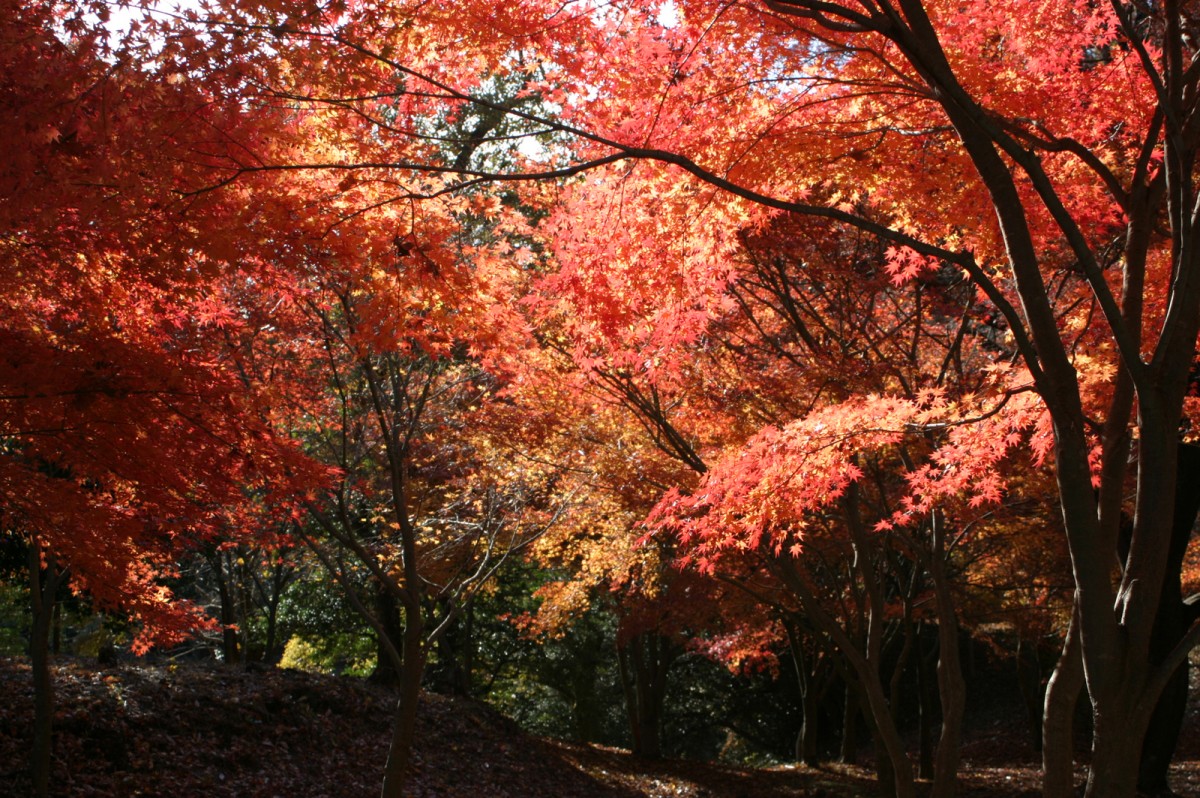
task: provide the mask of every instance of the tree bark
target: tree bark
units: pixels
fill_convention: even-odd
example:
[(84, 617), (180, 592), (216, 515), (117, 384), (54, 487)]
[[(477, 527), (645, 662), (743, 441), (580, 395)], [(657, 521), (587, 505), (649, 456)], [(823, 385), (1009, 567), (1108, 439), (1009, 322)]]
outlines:
[(942, 714), (942, 726), (935, 760), (932, 798), (950, 798), (955, 794), (960, 756), (960, 744), (966, 697), (966, 689), (961, 667), (957, 618), (949, 581), (945, 571), (947, 552), (944, 521), (936, 512), (931, 518), (931, 542), (930, 573), (934, 588), (938, 619), (938, 651), (937, 678)]
[(1096, 724), (1093, 740), (1092, 761), (1089, 767), (1085, 798), (1128, 798), (1135, 795), (1143, 729), (1129, 723), (1130, 712), (1115, 711), (1107, 716), (1101, 712), (1094, 712)]
[[(1167, 566), (1150, 644), (1150, 662), (1156, 665), (1161, 664), (1183, 637), (1192, 623), (1192, 614), (1184, 603), (1182, 594), (1181, 573), (1192, 529), (1200, 508), (1200, 447), (1180, 443), (1177, 462), (1176, 498)], [(1188, 696), (1188, 664), (1186, 658), (1171, 677), (1156, 704), (1143, 745), (1138, 777), (1138, 791), (1150, 795), (1170, 794), (1168, 773), (1182, 727)]]
[(30, 654), (32, 675), (34, 684), (34, 723), (30, 765), (30, 774), (36, 798), (46, 798), (49, 794), (53, 733), (52, 729), (55, 701), (53, 679), (50, 669), (50, 633), (58, 589), (66, 579), (66, 569), (59, 569), (53, 555), (45, 554), (46, 566), (43, 572), (41, 550), (36, 544), (31, 544), (28, 565), (32, 618), (30, 638)]
[(651, 631), (634, 634), (628, 641), (618, 643), (619, 670), (631, 729), (634, 755), (650, 759), (657, 759), (662, 757), (661, 732), (661, 715), (666, 689), (666, 677), (675, 655), (671, 642), (657, 633)]
[(404, 677), (404, 664), (394, 662), (389, 649), (389, 645), (394, 645), (395, 641), (401, 641), (402, 657), (407, 657), (407, 644), (406, 628), (400, 622), (400, 604), (390, 587), (376, 581), (373, 585), (375, 614), (383, 630), (376, 630), (376, 664), (369, 677), (370, 682), (389, 687), (397, 687), (402, 684)]
[(852, 687), (848, 680), (844, 680), (844, 690), (845, 694), (843, 706), (842, 737), (839, 752), (839, 761), (844, 764), (856, 764), (858, 760), (858, 735), (857, 722), (859, 714), (859, 702), (856, 691)]
[(240, 654), (235, 603), (231, 581), (232, 570), (229, 566), (229, 552), (217, 550), (210, 555), (209, 563), (217, 583), (219, 599), (219, 618), (222, 628), (222, 657), (225, 664), (230, 665), (240, 662)]
[(1069, 627), (1063, 650), (1047, 685), (1042, 723), (1043, 798), (1071, 798), (1074, 794), (1074, 716), (1077, 703), (1084, 686), (1084, 678), (1077, 621), (1073, 618)]
[(931, 663), (936, 654), (932, 651), (927, 655), (923, 650), (922, 631), (924, 624), (918, 626), (917, 635), (918, 650), (916, 659), (918, 683), (919, 713), (919, 740), (918, 777), (922, 779), (932, 779), (935, 774), (933, 732), (936, 705), (935, 678), (931, 672), (936, 666)]
[(1037, 645), (1028, 641), (1024, 635), (1019, 633), (1016, 651), (1016, 666), (1019, 690), (1023, 701), (1029, 726), (1030, 741), (1035, 753), (1042, 753), (1042, 722), (1044, 702), (1044, 696), (1041, 684), (1041, 673)]
[(399, 685), (400, 696), (398, 702), (381, 791), (381, 798), (403, 798), (407, 778), (409, 774), (419, 705), (420, 691), (426, 656), (423, 622), (419, 602), (406, 603), (406, 611)]

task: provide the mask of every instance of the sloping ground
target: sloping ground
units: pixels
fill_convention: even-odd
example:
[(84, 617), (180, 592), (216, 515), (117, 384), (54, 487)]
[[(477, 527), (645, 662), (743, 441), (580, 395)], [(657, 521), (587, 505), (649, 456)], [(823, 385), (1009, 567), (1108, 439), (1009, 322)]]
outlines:
[[(377, 795), (394, 703), (386, 692), (352, 679), (282, 671), (252, 673), (205, 666), (126, 665), (104, 669), (69, 660), (58, 666), (54, 795), (61, 796), (204, 798), (336, 798)], [(428, 696), (423, 704), (411, 798), (844, 798), (876, 794), (866, 770), (846, 767), (751, 770), (688, 762), (648, 763), (617, 750), (557, 743), (526, 736), (511, 722), (479, 703)], [(0, 658), (0, 797), (26, 798), (31, 792), (25, 772), (32, 714), (32, 686), (26, 661)], [(963, 795), (977, 798), (1037, 794), (1037, 773), (1008, 735), (995, 734), (966, 746), (973, 763), (963, 771)], [(1191, 760), (1177, 773), (1176, 788), (1182, 795), (1200, 795), (1200, 766)]]

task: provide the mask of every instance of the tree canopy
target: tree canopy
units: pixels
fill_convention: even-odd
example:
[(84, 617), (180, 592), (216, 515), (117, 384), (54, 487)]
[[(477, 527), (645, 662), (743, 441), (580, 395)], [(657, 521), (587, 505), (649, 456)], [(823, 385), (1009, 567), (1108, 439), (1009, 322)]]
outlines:
[[(889, 764), (879, 774), (897, 798), (914, 795), (913, 769), (895, 727), (897, 680), (882, 647), (889, 627), (919, 649), (921, 624), (937, 624), (941, 728), (934, 793), (953, 794), (963, 698), (956, 629), (982, 602), (977, 585), (1041, 567), (1018, 627), (1060, 627), (1064, 648), (1044, 708), (1046, 794), (1071, 792), (1070, 706), (1086, 682), (1095, 726), (1087, 796), (1130, 796), (1148, 779), (1142, 743), (1200, 632), (1182, 610), (1180, 573), (1196, 507), (1189, 503), (1200, 285), (1196, 156), (1200, 141), (1200, 16), (1185, 2), (826, 0), (474, 3), (205, 1), (174, 11), (152, 7), (115, 32), (105, 4), (7, 3), (0, 26), (4, 131), (13, 153), (1, 171), (0, 508), (6, 533), (29, 547), (33, 594), (61, 580), (142, 622), (141, 648), (209, 623), (162, 586), (184, 552), (206, 545), (307, 545), (370, 622), (406, 682), (384, 794), (400, 792), (425, 657), (505, 561), (527, 556), (556, 572), (528, 624), (554, 634), (601, 593), (618, 594), (627, 695), (649, 717), (672, 644), (719, 638), (753, 662), (802, 638), (843, 659)], [(1056, 593), (1058, 567), (1069, 572), (1070, 597)]]

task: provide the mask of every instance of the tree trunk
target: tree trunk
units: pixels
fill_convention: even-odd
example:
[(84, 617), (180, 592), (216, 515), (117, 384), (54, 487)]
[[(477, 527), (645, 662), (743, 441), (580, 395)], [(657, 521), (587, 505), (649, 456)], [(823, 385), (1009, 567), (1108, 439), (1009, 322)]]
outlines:
[(801, 695), (802, 725), (796, 740), (795, 753), (796, 760), (810, 766), (817, 766), (821, 763), (819, 740), (819, 724), (820, 709), (830, 683), (830, 669), (826, 661), (822, 661), (818, 651), (810, 657), (804, 652), (802, 633), (795, 623), (785, 623)]
[(840, 762), (844, 764), (856, 764), (858, 760), (858, 735), (857, 722), (859, 714), (859, 702), (856, 692), (852, 687), (848, 680), (844, 680), (845, 694), (843, 709), (842, 736), (839, 757)]
[(957, 618), (949, 581), (945, 573), (947, 550), (943, 520), (936, 512), (931, 519), (932, 555), (930, 561), (930, 573), (934, 588), (938, 619), (938, 654), (937, 677), (942, 714), (942, 726), (938, 744), (934, 770), (935, 774), (931, 798), (950, 798), (955, 794), (960, 756), (961, 730), (965, 711), (966, 689), (961, 667)]
[(650, 759), (657, 759), (662, 757), (661, 734), (661, 712), (665, 696), (666, 676), (674, 656), (670, 642), (655, 632), (642, 632), (632, 636), (628, 641), (618, 644), (619, 669), (632, 735), (632, 750), (635, 755)]
[(272, 569), (271, 592), (267, 599), (267, 627), (265, 647), (263, 658), (264, 663), (277, 666), (282, 656), (282, 648), (278, 641), (278, 610), (286, 581), (283, 577), (284, 567), (282, 563), (276, 563)]
[(1030, 742), (1035, 752), (1040, 754), (1042, 750), (1042, 724), (1044, 697), (1041, 682), (1041, 671), (1037, 645), (1027, 640), (1023, 634), (1019, 634), (1016, 652), (1016, 666), (1019, 689), (1025, 709), (1029, 726)]
[[(1150, 645), (1150, 662), (1156, 665), (1161, 664), (1184, 636), (1193, 621), (1192, 614), (1182, 599), (1181, 572), (1191, 534), (1200, 506), (1200, 447), (1180, 443), (1178, 454), (1175, 504), (1167, 566)], [(1168, 774), (1182, 727), (1188, 696), (1188, 664), (1186, 658), (1168, 682), (1156, 704), (1143, 745), (1138, 778), (1138, 791), (1150, 795), (1170, 794)]]
[(404, 798), (406, 781), (409, 773), (419, 704), (420, 692), (426, 657), (423, 622), (419, 601), (406, 605), (402, 660), (399, 684), (400, 692), (381, 792), (381, 798)]
[(1046, 690), (1042, 724), (1043, 798), (1071, 798), (1074, 794), (1074, 716), (1079, 697), (1084, 687), (1084, 674), (1082, 666), (1078, 624), (1073, 617), (1069, 627), (1064, 647)]
[(231, 576), (226, 569), (229, 553), (217, 550), (211, 555), (209, 562), (217, 582), (219, 598), (219, 618), (222, 628), (222, 656), (225, 664), (234, 664), (240, 661), (240, 655), (236, 619), (236, 611), (232, 587), (230, 583)]
[(1095, 727), (1092, 756), (1084, 798), (1131, 798), (1135, 796), (1142, 739), (1142, 730), (1128, 724), (1129, 712), (1114, 712), (1106, 718), (1102, 710), (1095, 713)]
[[(375, 667), (369, 677), (370, 682), (389, 687), (396, 687), (401, 685), (404, 679), (404, 666), (394, 662), (388, 646), (396, 641), (402, 641), (403, 659), (408, 657), (407, 625), (402, 625), (400, 619), (400, 605), (395, 595), (387, 585), (374, 583), (375, 614), (383, 631), (376, 631), (376, 640), (377, 658)], [(406, 618), (406, 623), (411, 624), (410, 620)]]
[[(470, 694), (471, 653), (473, 646), (470, 608), (461, 612), (449, 599), (438, 599), (435, 606), (444, 620), (435, 644), (436, 658), (427, 668), (426, 683), (428, 689), (439, 694), (465, 696)], [(431, 613), (431, 618), (438, 617)]]
[(57, 657), (61, 652), (62, 628), (62, 607), (59, 602), (55, 599), (53, 606), (51, 649), (52, 654)]
[(67, 575), (66, 569), (59, 569), (52, 555), (46, 554), (46, 567), (43, 573), (39, 546), (31, 544), (28, 564), (32, 618), (30, 638), (30, 654), (32, 675), (34, 684), (34, 716), (33, 739), (30, 763), (30, 774), (36, 798), (46, 798), (49, 794), (52, 747), (52, 726), (55, 702), (53, 680), (50, 670), (50, 634), (57, 592)]
[(819, 751), (819, 720), (820, 700), (811, 690), (805, 692), (802, 696), (802, 726), (797, 738), (796, 750), (795, 755), (797, 760), (807, 765), (815, 767), (822, 763)]
[(918, 648), (916, 660), (917, 668), (919, 708), (919, 742), (918, 775), (921, 779), (932, 779), (935, 773), (934, 758), (933, 728), (936, 714), (936, 697), (933, 661), (936, 657), (936, 645), (927, 655), (923, 648), (923, 631), (925, 624), (920, 624), (917, 631), (917, 642)]

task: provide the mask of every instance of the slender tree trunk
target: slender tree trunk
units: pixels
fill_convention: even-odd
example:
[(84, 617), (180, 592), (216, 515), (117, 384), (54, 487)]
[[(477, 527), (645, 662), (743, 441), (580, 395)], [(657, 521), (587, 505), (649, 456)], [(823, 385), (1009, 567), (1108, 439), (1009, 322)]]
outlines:
[(903, 689), (903, 681), (914, 645), (915, 633), (911, 615), (912, 609), (911, 602), (905, 599), (902, 604), (903, 615), (900, 621), (903, 631), (902, 643), (893, 668), (888, 687), (888, 699), (893, 721), (898, 721), (901, 708), (901, 693)]
[(932, 555), (930, 561), (930, 569), (938, 615), (938, 655), (937, 677), (942, 714), (942, 726), (938, 744), (934, 769), (935, 774), (931, 798), (950, 798), (955, 794), (960, 756), (961, 731), (965, 711), (966, 691), (960, 660), (957, 617), (949, 582), (945, 572), (945, 563), (947, 552), (943, 519), (935, 512), (931, 522)]
[(400, 669), (399, 692), (400, 692), (381, 792), (381, 798), (404, 798), (406, 781), (409, 773), (417, 721), (421, 684), (426, 658), (423, 623), (419, 602), (406, 603), (405, 624), (403, 642), (402, 665)]
[(393, 662), (388, 646), (396, 641), (402, 641), (403, 659), (408, 657), (407, 626), (402, 626), (400, 620), (400, 605), (395, 595), (387, 585), (376, 583), (373, 585), (374, 595), (375, 614), (384, 631), (376, 631), (376, 645), (377, 655), (376, 664), (369, 678), (371, 682), (389, 687), (395, 687), (401, 685), (404, 679), (404, 664)]
[(845, 694), (843, 706), (842, 735), (839, 757), (840, 762), (844, 764), (856, 764), (858, 760), (858, 735), (857, 722), (859, 714), (859, 702), (856, 692), (852, 687), (848, 680), (844, 680)]
[(282, 655), (282, 648), (278, 642), (278, 610), (284, 587), (279, 577), (283, 566), (276, 565), (272, 577), (272, 591), (267, 600), (267, 628), (265, 648), (263, 660), (267, 665), (278, 665)]
[(1042, 750), (1042, 724), (1044, 701), (1044, 696), (1041, 684), (1041, 671), (1036, 643), (1030, 643), (1023, 634), (1018, 637), (1016, 653), (1016, 666), (1019, 690), (1021, 694), (1029, 725), (1030, 741), (1035, 752), (1040, 754)]
[(471, 695), (473, 691), (473, 678), (477, 649), (477, 644), (475, 636), (475, 607), (474, 602), (469, 602), (463, 612), (463, 636), (460, 651), (460, 672), (462, 695), (467, 696)]
[(867, 723), (875, 754), (875, 772), (879, 794), (885, 798), (896, 795), (898, 787), (896, 771), (893, 758), (888, 750), (888, 744), (883, 737), (878, 723), (873, 712), (868, 709), (867, 698), (863, 697), (863, 716)]
[(56, 658), (61, 652), (62, 624), (62, 605), (56, 600), (53, 604), (51, 651)]
[(52, 747), (52, 726), (55, 702), (53, 680), (50, 670), (50, 634), (57, 592), (67, 575), (66, 569), (59, 569), (52, 555), (46, 554), (46, 568), (43, 574), (40, 548), (35, 544), (31, 544), (28, 564), (32, 617), (30, 640), (30, 654), (32, 675), (34, 684), (34, 717), (33, 740), (30, 763), (30, 774), (36, 798), (46, 798), (49, 794)]
[(798, 761), (813, 767), (818, 766), (821, 762), (819, 750), (819, 718), (820, 702), (818, 697), (814, 695), (813, 690), (808, 690), (802, 697), (802, 727), (797, 738), (795, 756)]
[(935, 678), (932, 672), (936, 667), (933, 663), (936, 653), (936, 645), (927, 655), (924, 650), (923, 635), (924, 623), (917, 627), (917, 655), (916, 659), (918, 683), (919, 713), (919, 742), (918, 775), (921, 779), (932, 779), (935, 773), (934, 758), (933, 728), (936, 714), (936, 701)]
[(436, 642), (436, 661), (427, 668), (426, 684), (431, 691), (449, 695), (466, 696), (470, 694), (470, 653), (474, 644), (471, 635), (469, 608), (462, 612), (447, 600), (440, 599), (435, 603), (442, 617), (446, 618)]
[(1075, 709), (1084, 686), (1084, 674), (1082, 664), (1078, 624), (1074, 618), (1069, 627), (1064, 647), (1046, 690), (1042, 726), (1043, 798), (1071, 798), (1074, 794), (1074, 721)]
[(618, 641), (617, 646), (618, 671), (630, 729), (631, 741), (631, 750), (636, 754), (641, 743), (639, 738), (642, 730), (642, 726), (638, 719), (638, 713), (639, 703), (637, 698), (636, 685), (632, 655), (628, 650), (632, 646), (639, 645), (635, 639), (623, 645)]
[(218, 550), (211, 555), (210, 564), (217, 582), (219, 598), (219, 616), (222, 627), (222, 652), (223, 660), (227, 665), (239, 662), (240, 657), (234, 598), (230, 582), (232, 569), (227, 570), (229, 553)]
[(633, 737), (633, 753), (644, 758), (657, 759), (662, 757), (661, 732), (661, 712), (665, 697), (666, 677), (674, 657), (671, 642), (655, 632), (644, 632), (633, 635), (625, 644), (618, 644), (619, 670)]
[(806, 656), (800, 629), (793, 623), (785, 623), (801, 695), (802, 726), (796, 740), (795, 760), (811, 766), (820, 765), (819, 728), (820, 707), (829, 685), (828, 674), (828, 665), (822, 662), (818, 651), (811, 657)]

